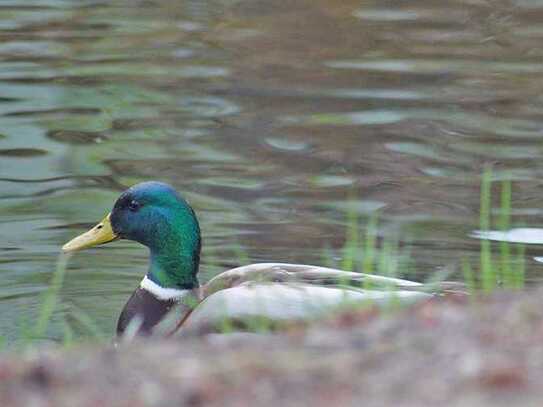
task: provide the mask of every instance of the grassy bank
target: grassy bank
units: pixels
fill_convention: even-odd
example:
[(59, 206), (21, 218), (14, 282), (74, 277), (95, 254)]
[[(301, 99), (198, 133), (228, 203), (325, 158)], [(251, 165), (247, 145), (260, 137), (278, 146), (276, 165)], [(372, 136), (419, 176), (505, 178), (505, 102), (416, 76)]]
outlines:
[(175, 341), (136, 342), (115, 349), (110, 346), (79, 346), (68, 350), (45, 348), (0, 357), (0, 403), (3, 407), (42, 406), (161, 406), (182, 405), (231, 406), (248, 405), (271, 406), (389, 405), (400, 406), (538, 406), (542, 397), (543, 341), (541, 330), (543, 322), (543, 292), (519, 291), (480, 297), (475, 312), (467, 299), (450, 298), (426, 303), (383, 316), (371, 309), (348, 311), (305, 327), (294, 327), (279, 335), (212, 335)]

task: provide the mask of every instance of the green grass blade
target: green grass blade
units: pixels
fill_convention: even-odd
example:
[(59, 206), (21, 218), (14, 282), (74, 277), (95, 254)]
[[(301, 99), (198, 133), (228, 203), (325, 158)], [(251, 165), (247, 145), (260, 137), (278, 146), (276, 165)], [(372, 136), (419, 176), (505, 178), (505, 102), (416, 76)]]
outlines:
[[(510, 228), (511, 206), (511, 181), (507, 179), (502, 182), (501, 195), (501, 203), (499, 223), (499, 227), (502, 232), (506, 232)], [(509, 242), (501, 241), (500, 246), (501, 279), (505, 288), (512, 288), (514, 284), (514, 279), (512, 275), (511, 265), (510, 246)]]
[[(488, 231), (490, 228), (491, 195), (492, 170), (490, 166), (486, 166), (484, 170), (481, 182), (480, 205), (480, 230), (484, 232)], [(481, 239), (480, 265), (480, 269), (483, 292), (488, 293), (492, 292), (496, 287), (496, 277), (494, 269), (492, 265), (491, 256), (491, 247), (489, 239)]]
[(364, 242), (364, 247), (362, 263), (362, 271), (367, 274), (374, 274), (374, 266), (376, 255), (376, 246), (378, 213), (374, 213), (370, 218), (366, 228), (366, 232)]
[(250, 264), (250, 259), (248, 254), (240, 242), (234, 246), (234, 253), (238, 262), (239, 265), (246, 265)]
[(347, 222), (346, 239), (343, 251), (343, 259), (341, 263), (341, 269), (348, 271), (353, 271), (355, 267), (355, 262), (359, 245), (359, 227), (358, 214), (354, 205), (355, 201), (351, 197), (349, 208), (347, 212)]
[(70, 256), (65, 254), (61, 254), (58, 259), (55, 271), (51, 280), (51, 282), (43, 297), (41, 308), (33, 333), (34, 338), (40, 338), (44, 337), (55, 308), (57, 304), (60, 291), (63, 283), (67, 262)]

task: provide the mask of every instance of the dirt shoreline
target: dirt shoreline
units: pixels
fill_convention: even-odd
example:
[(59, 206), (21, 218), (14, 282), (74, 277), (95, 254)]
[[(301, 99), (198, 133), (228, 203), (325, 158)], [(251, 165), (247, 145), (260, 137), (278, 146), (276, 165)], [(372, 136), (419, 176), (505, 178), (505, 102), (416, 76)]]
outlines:
[(330, 405), (399, 406), (478, 406), (541, 405), (543, 398), (543, 289), (524, 293), (500, 293), (472, 305), (465, 299), (447, 299), (416, 306), (391, 315), (383, 315), (371, 310), (344, 313), (305, 328), (293, 329), (281, 335), (215, 336), (177, 340), (134, 343), (117, 348), (87, 345), (69, 349), (42, 348), (19, 355), (5, 353), (0, 356), (0, 406), (72, 407), (77, 406), (156, 406), (199, 405), (242, 406), (246, 405), (271, 406)]

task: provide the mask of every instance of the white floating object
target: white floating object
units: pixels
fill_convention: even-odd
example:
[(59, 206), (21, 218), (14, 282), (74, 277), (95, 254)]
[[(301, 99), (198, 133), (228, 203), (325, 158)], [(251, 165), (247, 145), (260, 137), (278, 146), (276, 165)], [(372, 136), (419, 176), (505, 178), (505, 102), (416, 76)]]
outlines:
[(506, 231), (483, 231), (479, 230), (473, 231), (470, 235), (470, 237), (495, 241), (515, 243), (532, 244), (543, 244), (543, 229), (539, 228), (517, 228)]

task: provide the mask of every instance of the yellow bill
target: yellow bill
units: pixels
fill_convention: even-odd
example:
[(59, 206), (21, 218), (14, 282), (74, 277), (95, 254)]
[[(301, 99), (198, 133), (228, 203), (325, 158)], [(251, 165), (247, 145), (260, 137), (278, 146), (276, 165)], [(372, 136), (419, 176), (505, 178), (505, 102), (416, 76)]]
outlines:
[(110, 221), (110, 213), (103, 220), (88, 231), (78, 236), (71, 240), (62, 247), (62, 252), (71, 252), (84, 249), (113, 241), (119, 237), (113, 232)]

